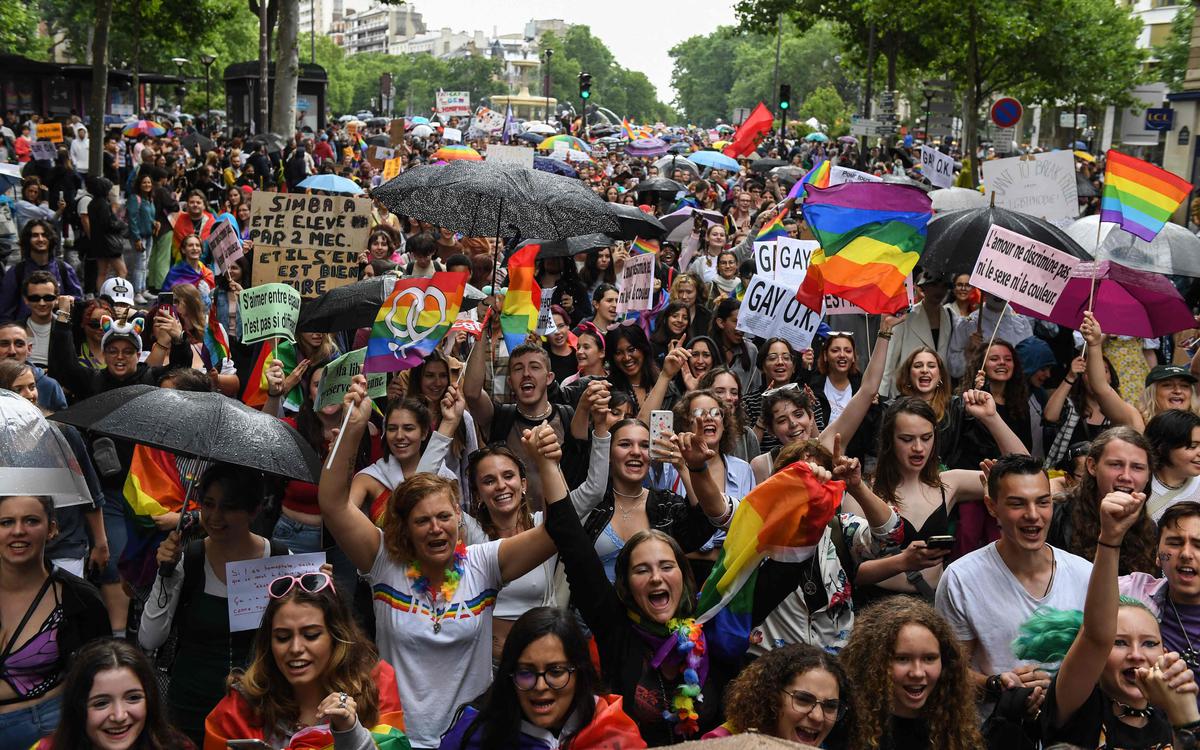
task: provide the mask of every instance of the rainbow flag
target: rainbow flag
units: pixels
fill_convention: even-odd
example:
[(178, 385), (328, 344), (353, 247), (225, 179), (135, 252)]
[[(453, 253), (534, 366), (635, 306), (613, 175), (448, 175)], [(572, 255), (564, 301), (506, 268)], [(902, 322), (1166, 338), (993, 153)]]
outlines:
[(736, 510), (718, 560), (704, 584), (699, 597), (697, 623), (705, 623), (705, 634), (709, 646), (724, 656), (733, 657), (743, 654), (748, 647), (756, 578), (760, 563), (767, 557), (784, 562), (803, 562), (812, 556), (825, 529), (840, 504), (844, 489), (843, 481), (819, 482), (806, 462), (796, 462), (777, 472), (753, 489), (742, 501)]
[(402, 279), (397, 281), (392, 292), (380, 308), (371, 331), (363, 367), (363, 373), (389, 372), (409, 369), (418, 365), (432, 352), (453, 323), (459, 311), (469, 274), (465, 272), (438, 272), (430, 279)]
[(535, 243), (530, 243), (519, 249), (508, 259), (508, 290), (505, 296), (500, 318), (500, 322), (506, 345), (510, 352), (523, 343), (528, 335), (536, 330), (541, 301), (541, 290), (535, 278), (535, 261), (542, 245)]
[(783, 221), (788, 209), (785, 208), (769, 222), (765, 224), (755, 236), (755, 242), (772, 242), (782, 237), (788, 237), (788, 232), (784, 226)]
[(186, 489), (175, 456), (171, 453), (139, 444), (134, 446), (130, 467), (122, 490), (130, 512), (127, 516), (141, 529), (154, 529), (153, 517), (180, 510), (186, 493)]
[(1173, 213), (1187, 197), (1193, 187), (1189, 182), (1164, 169), (1114, 150), (1108, 150), (1106, 154), (1105, 182), (1101, 202), (1100, 220), (1119, 224), (1124, 230), (1148, 242), (1152, 241)]
[(648, 254), (658, 254), (660, 248), (658, 240), (650, 240), (636, 237), (631, 245), (631, 255)]
[(813, 254), (808, 271), (795, 298), (811, 309), (820, 311), (824, 294), (831, 294), (855, 303), (865, 311), (874, 314), (894, 312), (907, 304), (904, 282), (917, 263), (924, 248), (927, 224), (932, 215), (931, 198), (918, 188), (888, 183), (846, 183), (827, 188), (810, 187), (802, 209), (805, 220), (822, 247)]
[[(268, 396), (268, 386), (265, 373), (272, 360), (277, 359), (281, 362), (285, 376), (291, 373), (299, 363), (294, 344), (285, 340), (267, 339), (262, 345), (252, 371), (246, 382), (246, 387), (240, 400), (252, 407), (260, 408), (266, 403)], [(285, 406), (293, 411), (298, 411), (302, 403), (302, 394), (299, 384), (286, 395)]]
[(622, 131), (629, 140), (634, 140), (638, 138), (638, 133), (634, 131), (627, 118), (622, 118)]
[(813, 167), (790, 189), (787, 198), (801, 199), (806, 192), (806, 187), (810, 185), (820, 188), (828, 188), (831, 176), (831, 162), (827, 159), (823, 159)]
[[(285, 750), (333, 750), (335, 746), (332, 734), (328, 725), (320, 725), (303, 729), (292, 737)], [(383, 720), (389, 717), (385, 714), (381, 719), (380, 723), (368, 730), (376, 750), (410, 750), (411, 746), (407, 737), (400, 728)]]
[(213, 272), (203, 262), (199, 262), (199, 269), (194, 269), (185, 262), (181, 261), (170, 268), (162, 284), (162, 290), (171, 290), (175, 285), (186, 284), (196, 286), (201, 282), (206, 283), (210, 291), (215, 289), (215, 278)]
[(210, 359), (210, 366), (219, 372), (225, 359), (230, 357), (230, 349), (226, 332), (219, 322), (217, 314), (217, 306), (213, 302), (209, 306), (209, 313), (206, 327), (204, 333), (204, 343)]

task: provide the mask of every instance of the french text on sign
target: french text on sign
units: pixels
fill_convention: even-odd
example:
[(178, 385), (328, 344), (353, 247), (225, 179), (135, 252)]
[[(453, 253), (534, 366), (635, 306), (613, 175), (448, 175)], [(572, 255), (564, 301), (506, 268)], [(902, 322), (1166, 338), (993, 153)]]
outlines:
[(988, 232), (970, 279), (972, 286), (1042, 315), (1050, 315), (1066, 284), (1072, 269), (1079, 263), (1079, 259), (1045, 244), (993, 224)]

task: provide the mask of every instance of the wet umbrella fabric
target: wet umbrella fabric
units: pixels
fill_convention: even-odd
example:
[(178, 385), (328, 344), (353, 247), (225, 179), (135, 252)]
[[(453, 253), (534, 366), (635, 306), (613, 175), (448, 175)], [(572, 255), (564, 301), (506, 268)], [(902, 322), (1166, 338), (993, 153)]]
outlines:
[(1102, 226), (1100, 248), (1096, 248), (1098, 216), (1092, 215), (1080, 219), (1066, 229), (1066, 233), (1091, 252), (1097, 260), (1113, 260), (1127, 267), (1150, 272), (1196, 278), (1200, 276), (1200, 238), (1182, 226), (1168, 222), (1151, 242), (1147, 242), (1125, 231), (1113, 223), (1105, 222)]
[(634, 188), (634, 192), (638, 193), (652, 191), (675, 193), (687, 189), (684, 185), (674, 180), (663, 177), (656, 177), (642, 181)]
[(1091, 260), (1092, 256), (1062, 230), (1046, 221), (1029, 215), (997, 207), (976, 208), (941, 213), (928, 223), (926, 244), (920, 262), (924, 270), (940, 274), (970, 273), (974, 267), (989, 229), (994, 224), (1043, 243), (1083, 260)]
[(57, 429), (42, 414), (38, 408), (12, 391), (0, 388), (0, 492), (5, 495), (51, 496), (56, 507), (89, 503), (93, 500), (79, 464), (69, 445)]
[(639, 207), (613, 203), (609, 208), (616, 217), (619, 227), (616, 232), (608, 232), (609, 236), (620, 239), (629, 240), (639, 237), (650, 239), (660, 239), (666, 235), (667, 227), (655, 215), (642, 211)]
[(54, 415), (54, 420), (91, 432), (131, 441), (177, 454), (245, 467), (281, 477), (316, 483), (320, 475), (320, 460), (309, 444), (295, 429), (278, 419), (218, 393), (188, 392), (145, 385), (134, 385), (98, 394)]

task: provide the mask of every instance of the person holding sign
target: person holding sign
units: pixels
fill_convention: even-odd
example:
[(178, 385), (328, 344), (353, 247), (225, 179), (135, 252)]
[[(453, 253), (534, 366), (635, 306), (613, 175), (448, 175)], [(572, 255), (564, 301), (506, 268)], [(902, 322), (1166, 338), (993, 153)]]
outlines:
[(205, 719), (205, 750), (225, 750), (228, 740), (263, 739), (273, 746), (331, 747), (350, 750), (374, 750), (378, 748), (403, 748), (404, 719), (393, 667), (378, 658), (378, 653), (335, 592), (332, 578), (322, 572), (277, 578), (268, 585), (269, 600), (259, 628), (253, 632), (254, 658), (245, 670), (230, 673), (231, 689)]
[[(378, 647), (386, 661), (406, 667), (396, 673), (397, 690), (407, 710), (409, 735), (415, 748), (436, 748), (457, 706), (479, 695), (490, 683), (492, 620), (496, 591), (506, 583), (518, 579), (550, 557), (556, 548), (543, 527), (537, 527), (505, 539), (469, 546), (461, 538), (461, 513), (457, 483), (424, 473), (405, 480), (392, 494), (381, 529), (350, 505), (347, 488), (354, 450), (372, 415), (364, 376), (356, 376), (343, 402), (350, 411), (344, 439), (334, 451), (329, 467), (322, 471), (318, 496), (325, 526), (373, 587)], [(524, 450), (538, 462), (544, 493), (551, 507), (567, 498), (567, 487), (557, 464), (563, 453), (552, 427), (543, 423), (523, 432)]]

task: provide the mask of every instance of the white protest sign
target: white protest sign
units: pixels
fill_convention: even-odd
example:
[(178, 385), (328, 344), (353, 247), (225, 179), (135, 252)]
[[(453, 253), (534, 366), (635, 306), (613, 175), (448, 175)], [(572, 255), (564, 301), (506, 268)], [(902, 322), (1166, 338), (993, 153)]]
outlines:
[(835, 166), (831, 166), (829, 185), (832, 186), (850, 182), (881, 182), (882, 178), (871, 174), (845, 167)]
[(226, 572), (229, 631), (236, 632), (258, 629), (269, 599), (268, 587), (275, 579), (286, 575), (297, 576), (307, 573), (316, 573), (325, 561), (325, 552), (316, 552), (296, 555), (284, 555), (236, 561), (226, 563)]
[(531, 169), (533, 168), (535, 152), (533, 148), (528, 147), (497, 144), (488, 144), (485, 154), (485, 160), (500, 163), (513, 163)]
[(50, 161), (54, 161), (56, 157), (57, 149), (56, 145), (52, 142), (40, 141), (35, 141), (30, 144), (32, 158), (35, 160)]
[(436, 112), (440, 115), (450, 117), (457, 116), (462, 118), (471, 114), (469, 92), (463, 91), (452, 92), (438, 91), (436, 95)]
[(207, 240), (210, 250), (218, 269), (218, 273), (227, 273), (231, 265), (244, 256), (240, 240), (231, 223), (227, 221), (221, 221), (214, 226)]
[(812, 340), (822, 319), (822, 311), (813, 311), (796, 300), (796, 287), (776, 282), (767, 277), (757, 274), (751, 280), (744, 295), (738, 317), (737, 330), (764, 338), (782, 337), (798, 351), (810, 348)]
[(920, 150), (923, 175), (934, 185), (939, 188), (947, 188), (952, 186), (954, 182), (954, 159), (932, 147), (922, 146)]
[(555, 288), (541, 288), (541, 298), (540, 302), (539, 315), (535, 332), (541, 335), (550, 335), (558, 331), (551, 312), (552, 298)]
[(1075, 219), (1079, 214), (1074, 157), (1070, 150), (1052, 152), (985, 161), (982, 166), (984, 186), (987, 194), (995, 196), (995, 205), (1047, 220)]
[(461, 129), (455, 128), (447, 127), (443, 129), (442, 139), (447, 142), (456, 142), (461, 143), (463, 139)]
[(988, 232), (970, 279), (971, 285), (1042, 315), (1050, 315), (1066, 284), (1072, 269), (1080, 262), (1077, 258), (1042, 243), (1006, 229), (993, 225)]
[(753, 246), (756, 273), (778, 282), (798, 288), (805, 276), (812, 256), (820, 247), (819, 241), (811, 240), (803, 240), (788, 237), (768, 242), (755, 242)]
[(646, 253), (629, 257), (624, 264), (621, 277), (618, 281), (619, 294), (617, 308), (617, 315), (623, 315), (627, 312), (648, 310), (651, 306), (650, 301), (653, 288), (655, 254)]

